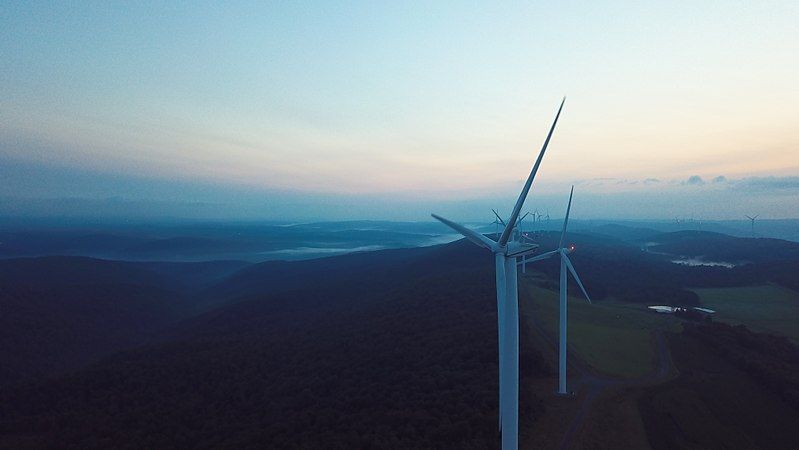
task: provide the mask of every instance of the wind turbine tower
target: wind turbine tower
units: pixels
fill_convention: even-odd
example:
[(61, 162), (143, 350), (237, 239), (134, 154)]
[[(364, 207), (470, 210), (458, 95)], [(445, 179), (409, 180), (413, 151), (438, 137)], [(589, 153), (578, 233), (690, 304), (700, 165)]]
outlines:
[(560, 258), (559, 307), (559, 373), (558, 394), (563, 395), (568, 395), (567, 384), (567, 339), (568, 307), (567, 300), (568, 272), (571, 273), (589, 303), (592, 302), (569, 258), (567, 255), (575, 250), (573, 246), (564, 247), (565, 243), (566, 231), (568, 222), (574, 187), (572, 186), (559, 244), (558, 249), (536, 256), (524, 262), (533, 262), (543, 260), (558, 254)]
[(519, 364), (519, 323), (517, 269), (517, 258), (535, 252), (537, 245), (513, 239), (514, 231), (520, 213), (550, 141), (565, 101), (565, 96), (537, 158), (512, 211), (511, 215), (496, 242), (483, 235), (442, 217), (433, 214), (432, 216), (461, 234), (473, 243), (494, 253), (496, 270), (496, 289), (498, 317), (499, 369), (499, 425), (501, 433), (501, 450), (518, 450), (518, 412), (519, 390), (518, 370)]
[(759, 217), (759, 215), (751, 216), (745, 215), (745, 217), (749, 219), (751, 223), (751, 234), (754, 239), (755, 236), (754, 228), (755, 224), (755, 220)]

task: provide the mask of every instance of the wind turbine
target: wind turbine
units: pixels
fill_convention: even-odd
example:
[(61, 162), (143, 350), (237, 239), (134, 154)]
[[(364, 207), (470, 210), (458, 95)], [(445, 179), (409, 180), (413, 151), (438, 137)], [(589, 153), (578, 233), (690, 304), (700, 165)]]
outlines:
[(504, 228), (505, 224), (504, 222), (498, 214), (495, 209), (492, 209), (493, 214), (494, 212), (495, 218), (493, 222), (492, 222), (495, 226), (495, 234), (499, 236), (498, 228), (500, 224), (501, 224)]
[(759, 216), (760, 215), (751, 216), (745, 215), (751, 222), (751, 232), (753, 239), (755, 236), (754, 229), (755, 221)]
[(557, 249), (534, 257), (525, 261), (530, 263), (546, 259), (556, 255), (560, 255), (560, 273), (559, 292), (560, 296), (559, 311), (559, 373), (558, 394), (563, 395), (568, 395), (566, 383), (567, 359), (567, 297), (568, 275), (567, 270), (571, 273), (589, 303), (591, 303), (590, 298), (585, 289), (568, 256), (574, 250), (574, 246), (564, 247), (566, 234), (567, 225), (569, 217), (574, 187), (572, 186), (559, 244)]
[(535, 251), (538, 245), (511, 240), (513, 230), (551, 138), (565, 102), (564, 96), (552, 125), (531, 171), (517, 200), (510, 217), (502, 233), (496, 241), (454, 222), (434, 214), (432, 216), (458, 232), (475, 244), (492, 252), (495, 256), (498, 321), (499, 363), (499, 423), (501, 434), (501, 450), (516, 450), (518, 446), (518, 412), (519, 382), (518, 377), (519, 355), (519, 324), (517, 270), (517, 257), (526, 255)]
[(523, 220), (531, 213), (529, 211), (523, 215), (519, 220), (518, 228), (519, 238), (520, 240), (529, 239), (529, 236), (525, 233), (524, 228)]
[(519, 240), (523, 239), (524, 234), (523, 231), (522, 223), (525, 218), (531, 213), (527, 212), (518, 219), (515, 228), (514, 238), (515, 240)]
[[(506, 226), (506, 223), (494, 208), (492, 211), (495, 216), (495, 221), (491, 223), (497, 224), (501, 224), (503, 227)], [(518, 219), (516, 224), (514, 226), (518, 231), (522, 231), (521, 230), (522, 221), (529, 215), (529, 211), (528, 213), (526, 213)]]

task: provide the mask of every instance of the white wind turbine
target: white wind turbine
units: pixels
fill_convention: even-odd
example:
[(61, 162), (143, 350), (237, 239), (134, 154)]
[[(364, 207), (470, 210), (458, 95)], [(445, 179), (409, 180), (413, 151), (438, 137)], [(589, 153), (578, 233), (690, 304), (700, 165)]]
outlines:
[(572, 246), (564, 247), (567, 226), (573, 194), (574, 187), (572, 186), (559, 244), (557, 249), (534, 257), (521, 263), (522, 264), (543, 260), (556, 255), (560, 255), (560, 273), (559, 292), (560, 296), (559, 309), (559, 373), (558, 394), (564, 395), (568, 394), (566, 383), (567, 359), (567, 293), (568, 277), (567, 270), (571, 273), (589, 303), (591, 303), (590, 298), (585, 289), (568, 256), (575, 249)]
[(499, 235), (498, 229), (500, 225), (505, 226), (505, 224), (496, 211), (496, 210), (492, 209), (493, 213), (495, 214), (495, 218), (493, 222), (491, 223), (495, 225), (495, 235)]
[[(497, 225), (501, 224), (504, 228), (506, 225), (506, 223), (501, 217), (495, 209), (492, 209), (493, 214), (495, 215), (495, 219), (492, 223), (496, 225)], [(526, 218), (529, 213), (530, 212), (526, 213), (518, 219), (516, 225), (514, 226), (520, 230), (521, 228), (521, 224), (524, 218)], [(499, 234), (497, 231), (495, 234)]]
[(524, 233), (523, 225), (523, 221), (530, 213), (529, 211), (523, 215), (518, 219), (517, 224), (517, 230), (520, 235)]
[(752, 237), (755, 237), (754, 228), (755, 224), (755, 220), (760, 216), (758, 215), (753, 216), (745, 215), (751, 222), (751, 231)]
[(519, 348), (519, 321), (517, 279), (517, 257), (534, 252), (538, 245), (511, 240), (518, 218), (553, 133), (565, 101), (564, 97), (546, 139), (513, 209), (512, 213), (497, 241), (492, 240), (481, 234), (434, 214), (432, 216), (458, 232), (475, 244), (488, 250), (495, 254), (499, 353), (499, 424), (501, 432), (502, 450), (516, 450), (518, 446), (518, 402), (519, 382), (518, 378)]

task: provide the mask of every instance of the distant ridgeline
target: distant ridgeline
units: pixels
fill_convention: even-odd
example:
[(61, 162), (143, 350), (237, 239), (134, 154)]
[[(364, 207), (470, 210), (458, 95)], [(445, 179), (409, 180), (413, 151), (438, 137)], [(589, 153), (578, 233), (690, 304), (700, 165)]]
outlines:
[[(72, 226), (23, 225), (5, 224), (0, 217), (0, 258), (61, 255), (68, 255), (132, 261), (170, 261), (175, 262), (221, 260), (239, 260), (253, 262), (308, 259), (354, 252), (394, 248), (406, 248), (446, 243), (461, 238), (438, 222), (353, 221), (284, 224), (274, 223), (208, 223)], [(580, 233), (601, 236), (627, 242), (646, 243), (646, 239), (663, 235), (662, 249), (668, 253), (714, 255), (720, 261), (757, 261), (744, 240), (730, 248), (715, 246), (735, 236), (751, 237), (749, 222), (712, 222), (702, 223), (581, 221), (573, 218), (571, 229)], [(799, 220), (758, 221), (757, 236), (788, 239), (799, 243)], [(559, 231), (561, 222), (555, 220), (532, 223), (528, 220), (521, 225), (524, 231)], [(772, 250), (781, 253), (787, 251), (774, 239), (758, 239), (750, 242), (751, 247), (773, 244)], [(496, 227), (486, 224), (474, 228), (485, 233), (494, 232)], [(698, 236), (697, 241), (691, 241), (692, 232)], [(753, 253), (762, 254), (756, 247)]]
[[(799, 291), (799, 251), (799, 243), (770, 239), (755, 239), (739, 238), (706, 232), (683, 232), (651, 235), (642, 238), (639, 230), (629, 233), (633, 236), (629, 241), (598, 234), (569, 233), (569, 240), (576, 246), (572, 258), (581, 269), (584, 284), (591, 292), (592, 298), (600, 299), (608, 297), (627, 302), (684, 306), (699, 306), (699, 297), (687, 288), (742, 286), (773, 282)], [(736, 265), (731, 268), (715, 265), (677, 265), (672, 261), (682, 257), (705, 258), (709, 261), (734, 261)], [(545, 272), (554, 283), (559, 269), (556, 262), (544, 262), (535, 264), (534, 269)], [(557, 232), (541, 234), (542, 249), (557, 246)]]
[(169, 225), (138, 225), (51, 227), (0, 227), (0, 258), (59, 255), (68, 255), (132, 261), (170, 261), (175, 262), (221, 260), (241, 260), (251, 262), (260, 262), (270, 260), (300, 260), (363, 251), (424, 246), (448, 242), (455, 240), (449, 231), (434, 223), (358, 221), (286, 224), (264, 223), (193, 223)]

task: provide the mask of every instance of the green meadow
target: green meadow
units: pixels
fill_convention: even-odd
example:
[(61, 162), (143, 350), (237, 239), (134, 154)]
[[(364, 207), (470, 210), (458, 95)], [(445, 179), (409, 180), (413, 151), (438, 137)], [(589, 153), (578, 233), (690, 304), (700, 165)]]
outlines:
[[(638, 305), (608, 300), (588, 304), (583, 297), (570, 295), (578, 293), (576, 289), (571, 289), (569, 299), (569, 351), (597, 371), (608, 375), (630, 378), (642, 377), (654, 370), (656, 362), (656, 350), (651, 338), (651, 330), (679, 331), (681, 321), (670, 315), (660, 315), (647, 310), (645, 305)], [(799, 293), (776, 285), (768, 285), (728, 288), (711, 288), (693, 289), (701, 298), (702, 306), (716, 310), (715, 320), (735, 324), (743, 324), (755, 331), (783, 335), (799, 344)], [(558, 311), (558, 292), (540, 287), (536, 282), (542, 281), (535, 273), (521, 278), (520, 302), (527, 302), (523, 307), (551, 339), (557, 343)]]
[[(656, 358), (656, 350), (650, 332), (655, 329), (670, 330), (677, 330), (680, 322), (675, 317), (653, 313), (642, 306), (616, 302), (609, 300), (588, 304), (584, 298), (569, 296), (568, 326), (569, 330), (569, 351), (597, 371), (604, 374), (627, 378), (641, 377), (655, 370)], [(557, 342), (558, 324), (558, 292), (541, 288), (535, 284), (535, 277), (524, 277), (519, 302), (529, 302), (523, 307), (528, 309), (553, 342)]]
[(776, 285), (768, 284), (766, 285), (730, 288), (713, 288), (693, 289), (701, 298), (702, 306), (716, 310), (715, 320), (722, 321), (733, 324), (743, 324), (754, 331), (784, 335), (794, 342), (799, 344), (799, 293)]

